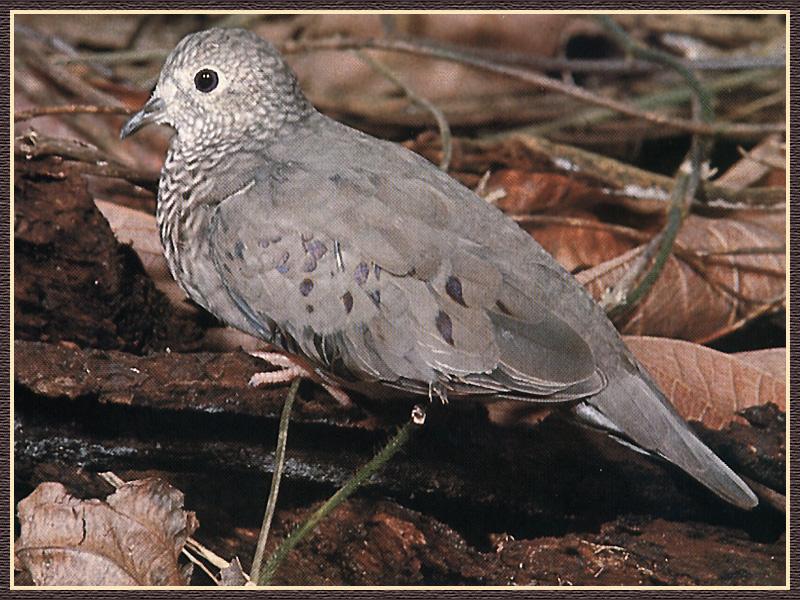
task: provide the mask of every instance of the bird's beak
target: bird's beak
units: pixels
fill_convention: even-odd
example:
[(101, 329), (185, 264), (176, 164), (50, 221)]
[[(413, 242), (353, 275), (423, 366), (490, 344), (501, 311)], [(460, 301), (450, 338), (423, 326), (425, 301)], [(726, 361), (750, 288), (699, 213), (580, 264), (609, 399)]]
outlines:
[(163, 117), (166, 106), (164, 100), (154, 95), (143, 107), (140, 111), (133, 115), (125, 124), (122, 128), (120, 134), (120, 139), (124, 139), (134, 133), (145, 125), (159, 121)]

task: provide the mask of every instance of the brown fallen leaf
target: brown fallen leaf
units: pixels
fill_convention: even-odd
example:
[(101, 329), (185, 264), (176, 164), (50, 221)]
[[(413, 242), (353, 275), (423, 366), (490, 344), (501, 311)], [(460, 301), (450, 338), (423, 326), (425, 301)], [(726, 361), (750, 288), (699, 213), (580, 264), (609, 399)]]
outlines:
[(220, 570), (219, 580), (219, 584), (223, 586), (247, 586), (250, 581), (249, 577), (244, 572), (240, 561), (238, 557), (234, 557), (230, 562), (229, 565)]
[(192, 565), (181, 566), (177, 561), (187, 539), (199, 525), (194, 513), (183, 510), (183, 494), (160, 479), (144, 479), (126, 483), (103, 501), (96, 499), (82, 500), (69, 494), (61, 483), (43, 482), (28, 496), (18, 503), (18, 516), (22, 532), (15, 546), (15, 556), (20, 569), (28, 573), (36, 585), (88, 585), (101, 586), (144, 585), (187, 585)]
[[(715, 184), (741, 189), (755, 184), (777, 171), (783, 172), (781, 177), (785, 177), (785, 149), (781, 137), (776, 134), (767, 137), (738, 161), (723, 174), (715, 180)], [(784, 169), (778, 169), (776, 165), (782, 165)], [(785, 178), (781, 182), (785, 187)]]
[[(785, 291), (785, 266), (784, 239), (773, 227), (763, 225), (757, 220), (716, 219), (689, 215), (676, 240), (676, 253), (669, 258), (659, 278), (647, 296), (630, 312), (617, 320), (617, 325), (624, 334), (672, 337), (703, 343), (717, 338), (744, 324), (750, 316), (763, 314), (765, 306), (781, 307)], [(578, 280), (585, 285), (597, 300), (632, 267), (645, 246), (639, 247), (577, 275)]]
[(785, 379), (776, 375), (774, 368), (751, 358), (750, 353), (728, 354), (686, 341), (664, 338), (632, 336), (625, 336), (625, 343), (653, 376), (670, 401), (684, 418), (701, 422), (708, 428), (721, 429), (733, 421), (746, 422), (736, 414), (745, 408), (773, 403), (785, 411)]
[[(591, 19), (574, 15), (516, 15), (513, 19), (500, 15), (393, 15), (389, 17), (395, 35), (476, 48), (488, 48), (500, 52), (516, 52), (529, 56), (556, 56), (571, 37), (599, 29)], [(372, 55), (384, 63), (417, 94), (439, 104), (445, 111), (452, 126), (462, 126), (481, 118), (483, 126), (492, 121), (519, 118), (518, 111), (498, 110), (496, 104), (530, 92), (531, 86), (497, 74), (480, 71), (466, 65), (399, 53), (372, 51)], [(316, 105), (339, 115), (348, 114), (373, 125), (415, 117), (416, 122), (434, 123), (425, 112), (390, 104), (395, 110), (375, 111), (374, 107), (397, 95), (397, 88), (352, 52), (316, 52), (289, 55), (289, 61), (299, 77), (304, 90)], [(386, 15), (306, 15), (302, 24), (302, 39), (311, 40), (336, 36), (372, 38), (385, 36)], [(277, 20), (266, 20), (252, 24), (254, 31), (275, 44), (297, 36), (297, 29)], [(469, 102), (469, 107), (451, 110), (453, 99)], [(528, 106), (537, 109), (536, 102)]]
[(635, 229), (615, 226), (604, 222), (588, 211), (569, 211), (569, 214), (549, 215), (525, 215), (515, 219), (525, 229), (563, 266), (573, 273), (596, 266), (635, 248), (641, 238), (641, 232)]
[(493, 192), (502, 190), (503, 195), (493, 203), (506, 213), (512, 215), (521, 215), (544, 211), (558, 207), (562, 209), (587, 198), (596, 200), (604, 198), (600, 191), (565, 174), (548, 172), (534, 172), (517, 169), (501, 169), (491, 173), (486, 185), (486, 195), (491, 196)]
[(733, 356), (740, 360), (771, 374), (775, 378), (785, 381), (787, 372), (787, 359), (786, 348), (769, 348), (769, 349), (741, 352), (735, 353)]

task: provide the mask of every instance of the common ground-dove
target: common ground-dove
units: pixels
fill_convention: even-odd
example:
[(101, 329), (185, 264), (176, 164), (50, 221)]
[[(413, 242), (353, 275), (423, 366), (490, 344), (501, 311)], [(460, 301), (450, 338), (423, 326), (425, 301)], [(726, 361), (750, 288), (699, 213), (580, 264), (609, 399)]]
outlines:
[(167, 58), (150, 101), (122, 128), (123, 138), (148, 123), (169, 124), (175, 131), (160, 179), (157, 216), (166, 257), (173, 276), (193, 300), (228, 324), (304, 358), (315, 370), (376, 394), (392, 389), (453, 399), (501, 398), (558, 405), (584, 424), (603, 430), (620, 441), (674, 463), (727, 501), (742, 508), (753, 508), (758, 501), (747, 485), (696, 437), (630, 352), (602, 310), (568, 272), (508, 217), (420, 156), (396, 144), (370, 137), (320, 114), (305, 98), (292, 71), (273, 47), (252, 32), (238, 29), (213, 29), (186, 36)]

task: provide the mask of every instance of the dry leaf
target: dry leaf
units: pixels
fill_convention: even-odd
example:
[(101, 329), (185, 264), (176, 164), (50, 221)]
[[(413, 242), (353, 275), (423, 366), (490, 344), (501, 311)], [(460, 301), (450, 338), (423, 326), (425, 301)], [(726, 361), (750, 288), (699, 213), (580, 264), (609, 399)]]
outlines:
[[(760, 314), (766, 304), (781, 304), (781, 298), (785, 291), (785, 255), (782, 249), (785, 239), (772, 228), (757, 221), (743, 221), (726, 218), (714, 219), (690, 215), (681, 230), (676, 243), (677, 254), (669, 258), (659, 278), (645, 299), (629, 314), (618, 320), (617, 325), (625, 334), (673, 337), (699, 342), (706, 342), (729, 332), (754, 314)], [(629, 270), (642, 250), (642, 246), (579, 274), (578, 278), (597, 300)], [(762, 252), (696, 257), (695, 252), (714, 253), (736, 251), (749, 251), (760, 248)]]
[(493, 203), (506, 213), (512, 215), (519, 215), (545, 211), (552, 208), (572, 205), (586, 197), (603, 197), (599, 191), (590, 187), (586, 183), (564, 174), (548, 172), (533, 172), (517, 169), (501, 169), (492, 173), (486, 185), (486, 195), (491, 196), (502, 189), (503, 196)]
[(680, 340), (651, 337), (625, 336), (625, 343), (653, 376), (670, 401), (684, 418), (701, 422), (708, 428), (721, 429), (734, 420), (739, 420), (735, 413), (749, 407), (773, 403), (785, 411), (785, 379), (776, 376), (771, 366), (765, 367), (757, 361), (749, 361), (747, 355), (728, 354), (703, 346)]
[[(252, 24), (253, 31), (274, 43), (300, 39), (310, 40), (340, 36), (362, 38), (380, 38), (386, 36), (385, 27), (394, 28), (394, 35), (429, 40), (433, 43), (456, 44), (478, 49), (489, 49), (502, 54), (514, 52), (524, 56), (558, 56), (571, 38), (598, 30), (598, 25), (586, 17), (571, 15), (516, 15), (512, 18), (500, 15), (307, 15), (297, 18), (294, 26), (278, 20), (263, 20)], [(497, 124), (519, 124), (535, 122), (542, 118), (557, 118), (571, 101), (561, 96), (552, 111), (540, 103), (541, 91), (523, 82), (455, 62), (402, 53), (368, 50), (369, 54), (383, 63), (406, 85), (418, 95), (435, 103), (444, 111), (452, 127)], [(410, 104), (395, 84), (388, 81), (353, 52), (329, 51), (288, 55), (288, 61), (297, 73), (303, 88), (317, 107), (342, 119), (357, 121), (361, 128), (386, 135), (395, 126), (435, 126), (435, 121), (428, 112)]]
[[(553, 56), (557, 54), (568, 35), (581, 33), (588, 28), (597, 30), (590, 20), (580, 17), (560, 15), (520, 15), (510, 18), (500, 15), (393, 15), (392, 20), (400, 36), (422, 37), (428, 40), (526, 53), (530, 55)], [(512, 90), (525, 90), (531, 87), (512, 80), (455, 63), (393, 53), (374, 53), (391, 68), (418, 94), (434, 101), (457, 96), (497, 95)], [(340, 52), (333, 55), (326, 53), (313, 53), (289, 58), (311, 97), (337, 97), (355, 95), (370, 98), (396, 92), (396, 88), (351, 53)], [(303, 35), (305, 39), (327, 38), (332, 36), (379, 37), (384, 35), (384, 21), (380, 15), (316, 15), (304, 26)], [(255, 31), (274, 42), (281, 42), (274, 35), (287, 32), (268, 22), (255, 24)]]
[(221, 586), (244, 586), (248, 584), (249, 578), (243, 571), (242, 566), (238, 557), (234, 557), (227, 566), (221, 569), (219, 580)]
[(36, 585), (187, 585), (191, 569), (178, 564), (178, 558), (187, 539), (198, 526), (194, 513), (183, 510), (183, 494), (162, 480), (145, 479), (126, 483), (103, 501), (96, 499), (84, 500), (71, 496), (63, 485), (53, 482), (42, 483), (27, 497), (19, 502), (18, 511), (21, 533), (15, 549), (15, 556), (22, 570), (28, 572)]
[(785, 185), (785, 170), (776, 168), (770, 165), (785, 165), (785, 150), (780, 136), (776, 134), (767, 137), (730, 168), (725, 173), (715, 180), (715, 184), (736, 189), (741, 189), (753, 185), (776, 172), (781, 172), (775, 177), (780, 177), (779, 185)]
[(769, 349), (741, 352), (736, 353), (732, 356), (752, 366), (769, 373), (774, 377), (782, 381), (786, 381), (787, 367), (787, 359), (786, 348), (769, 348)]
[[(529, 218), (518, 217), (519, 224), (531, 234), (563, 267), (572, 272), (590, 268), (616, 257), (634, 248), (637, 243), (633, 237), (624, 235), (601, 221), (591, 213), (583, 211), (570, 211), (569, 215), (554, 217), (543, 215), (538, 220), (535, 215)], [(630, 230), (635, 234), (638, 230)]]

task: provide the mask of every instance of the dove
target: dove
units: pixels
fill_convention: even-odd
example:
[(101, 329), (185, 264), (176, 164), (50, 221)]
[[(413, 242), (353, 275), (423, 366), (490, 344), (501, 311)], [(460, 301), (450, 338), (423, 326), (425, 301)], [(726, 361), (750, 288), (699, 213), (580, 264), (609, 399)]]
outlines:
[(746, 510), (759, 503), (750, 488), (695, 435), (625, 344), (603, 310), (566, 270), (510, 218), (422, 157), (397, 144), (366, 135), (318, 112), (304, 95), (292, 70), (274, 47), (251, 31), (232, 28), (206, 30), (185, 36), (166, 59), (151, 98), (121, 129), (123, 139), (148, 124), (167, 125), (174, 130), (159, 181), (157, 220), (169, 270), (188, 296), (223, 322), (298, 357), (309, 371), (378, 398), (389, 392), (440, 398), (444, 401), (504, 399), (546, 405), (637, 450), (673, 463), (727, 502)]

